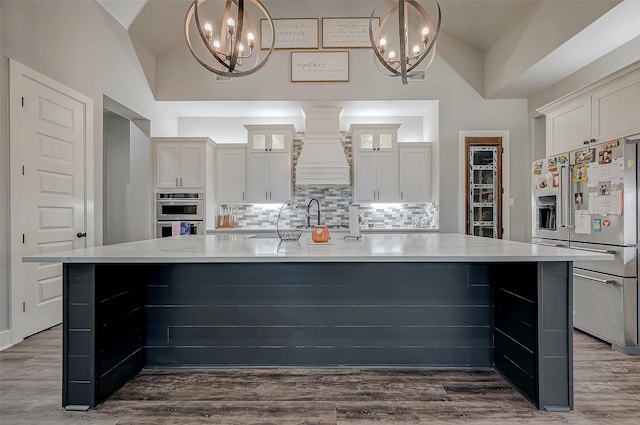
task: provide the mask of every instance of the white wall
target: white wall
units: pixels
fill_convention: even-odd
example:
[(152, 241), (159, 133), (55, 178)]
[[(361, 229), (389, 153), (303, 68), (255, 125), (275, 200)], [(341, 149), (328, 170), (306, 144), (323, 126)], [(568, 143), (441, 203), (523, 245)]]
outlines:
[(131, 161), (130, 160), (130, 121), (106, 110), (104, 114), (103, 141), (104, 163), (104, 244), (114, 244), (128, 241), (128, 224), (127, 216), (130, 211), (128, 203), (128, 194), (129, 190)]
[(153, 217), (155, 217), (152, 178), (150, 178), (153, 167), (153, 154), (149, 134), (149, 120), (131, 120), (130, 125), (130, 158), (136, 159), (130, 163), (129, 173), (130, 177), (128, 196), (129, 213), (127, 222), (128, 228), (128, 241), (133, 241), (154, 238), (155, 232)]
[(10, 311), (9, 306), (10, 302), (9, 281), (9, 252), (10, 248), (9, 229), (9, 172), (8, 127), (8, 109), (7, 105), (8, 91), (8, 60), (4, 55), (3, 43), (4, 37), (4, 31), (2, 31), (3, 11), (2, 3), (0, 6), (0, 348), (11, 341), (8, 337), (6, 343), (2, 336), (4, 331), (8, 330), (10, 326)]
[[(175, 119), (167, 118), (162, 109), (156, 105), (127, 32), (95, 1), (2, 1), (0, 5), (0, 24), (2, 63), (2, 72), (0, 76), (1, 100), (0, 165), (0, 245), (0, 330), (7, 328), (9, 304), (7, 294), (9, 280), (7, 266), (9, 258), (8, 228), (8, 145), (7, 116), (8, 56), (92, 98), (94, 103), (94, 149), (95, 237), (97, 245), (102, 243), (102, 230), (103, 118), (102, 118), (104, 94), (153, 121), (152, 132), (159, 136), (172, 136), (177, 130)], [(148, 162), (142, 162), (142, 166), (148, 166)]]
[(104, 188), (104, 245), (141, 240), (152, 238), (153, 222), (152, 218), (153, 192), (149, 172), (152, 168), (152, 154), (148, 131), (148, 121), (142, 120), (131, 121), (107, 110), (105, 114), (104, 127), (104, 167), (105, 171)]

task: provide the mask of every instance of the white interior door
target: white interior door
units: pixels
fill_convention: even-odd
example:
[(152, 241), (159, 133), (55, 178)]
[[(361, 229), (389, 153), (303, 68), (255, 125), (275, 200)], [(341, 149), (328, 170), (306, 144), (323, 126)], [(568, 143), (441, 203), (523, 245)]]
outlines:
[(11, 267), (12, 311), (12, 338), (14, 343), (30, 335), (62, 322), (62, 264), (22, 262), (22, 256), (62, 251), (85, 247), (87, 227), (86, 207), (85, 166), (88, 114), (92, 114), (92, 105), (89, 99), (78, 99), (78, 94), (12, 61), (11, 99), (20, 102), (20, 107), (12, 107), (11, 128), (11, 224), (12, 242)]

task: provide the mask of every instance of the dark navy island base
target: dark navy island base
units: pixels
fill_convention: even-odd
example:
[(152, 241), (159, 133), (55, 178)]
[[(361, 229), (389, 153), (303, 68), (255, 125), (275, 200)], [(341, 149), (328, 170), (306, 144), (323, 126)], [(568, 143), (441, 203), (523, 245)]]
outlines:
[(145, 367), (283, 367), (330, 368), (349, 367), (494, 369), (539, 410), (564, 411), (573, 410), (571, 261), (475, 262), (350, 262), (330, 262), (114, 263), (64, 262), (63, 406), (68, 409), (87, 409), (99, 405)]

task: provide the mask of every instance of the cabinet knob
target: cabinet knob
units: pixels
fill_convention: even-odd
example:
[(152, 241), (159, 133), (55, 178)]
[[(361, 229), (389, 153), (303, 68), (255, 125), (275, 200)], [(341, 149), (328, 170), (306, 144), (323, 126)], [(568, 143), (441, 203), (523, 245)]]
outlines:
[(589, 143), (594, 143), (597, 141), (595, 140), (597, 139), (593, 138), (589, 140)]

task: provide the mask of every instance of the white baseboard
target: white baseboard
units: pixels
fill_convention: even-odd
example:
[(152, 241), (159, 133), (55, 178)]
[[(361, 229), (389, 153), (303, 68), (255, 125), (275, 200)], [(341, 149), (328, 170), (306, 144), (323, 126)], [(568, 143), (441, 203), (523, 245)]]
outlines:
[(12, 346), (11, 330), (6, 330), (4, 331), (0, 331), (0, 351), (1, 351), (8, 348)]

